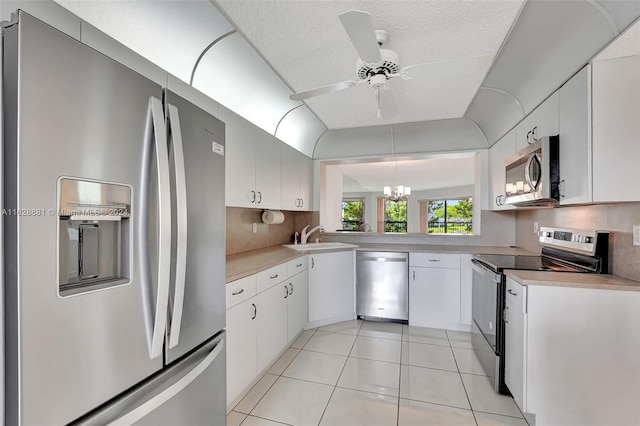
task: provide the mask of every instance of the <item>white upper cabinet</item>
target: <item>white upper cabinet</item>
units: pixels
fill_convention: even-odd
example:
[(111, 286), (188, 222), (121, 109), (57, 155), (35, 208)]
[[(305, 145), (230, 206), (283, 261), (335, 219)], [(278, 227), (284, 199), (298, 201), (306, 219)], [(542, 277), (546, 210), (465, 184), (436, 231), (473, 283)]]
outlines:
[(505, 168), (505, 159), (515, 153), (515, 129), (513, 129), (504, 136), (490, 148), (489, 152), (490, 174), (491, 182), (490, 201), (489, 199), (490, 210), (503, 210), (514, 209), (515, 207), (509, 204), (504, 204), (505, 198), (506, 179)]
[(593, 61), (592, 70), (593, 189), (593, 202), (619, 202), (640, 200), (640, 55), (629, 56), (597, 61)]
[(592, 201), (591, 170), (591, 66), (586, 66), (559, 89), (559, 122), (560, 180), (560, 204), (567, 205), (572, 204), (587, 203)]
[(313, 165), (312, 160), (297, 150), (285, 144), (282, 148), (282, 209), (287, 210), (301, 210), (308, 211), (312, 209), (312, 185)]
[(559, 133), (559, 93), (556, 91), (525, 118), (516, 126), (516, 143), (515, 148), (516, 152), (524, 148), (529, 144), (542, 137), (556, 135)]
[(225, 202), (226, 206), (277, 209), (281, 208), (281, 150), (282, 142), (226, 108), (220, 107), (220, 119), (225, 122), (226, 138), (225, 154), (226, 158), (226, 188)]
[(256, 179), (255, 183), (256, 199), (253, 207), (269, 209), (281, 209), (281, 156), (282, 142), (273, 136), (258, 128), (257, 133), (255, 150), (256, 154), (255, 161)]

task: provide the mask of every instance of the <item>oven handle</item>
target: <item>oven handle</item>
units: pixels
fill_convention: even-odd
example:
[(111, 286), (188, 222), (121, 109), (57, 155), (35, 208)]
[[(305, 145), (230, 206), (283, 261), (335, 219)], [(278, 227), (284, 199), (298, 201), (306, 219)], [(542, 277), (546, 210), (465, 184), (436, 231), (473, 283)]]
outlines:
[(473, 269), (482, 274), (491, 277), (494, 282), (499, 283), (501, 282), (502, 276), (494, 271), (488, 268), (485, 264), (481, 262), (476, 259), (471, 259)]

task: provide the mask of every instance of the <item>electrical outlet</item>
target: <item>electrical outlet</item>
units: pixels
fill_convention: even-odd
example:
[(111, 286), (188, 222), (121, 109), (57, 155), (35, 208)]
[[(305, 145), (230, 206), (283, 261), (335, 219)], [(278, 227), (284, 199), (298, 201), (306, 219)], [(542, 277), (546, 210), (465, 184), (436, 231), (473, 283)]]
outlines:
[(252, 231), (254, 234), (257, 233), (258, 224), (257, 223), (253, 223), (252, 226)]
[(534, 233), (538, 234), (539, 230), (539, 222), (535, 222), (534, 221), (533, 226)]
[(633, 226), (633, 245), (636, 246), (640, 246), (640, 226)]

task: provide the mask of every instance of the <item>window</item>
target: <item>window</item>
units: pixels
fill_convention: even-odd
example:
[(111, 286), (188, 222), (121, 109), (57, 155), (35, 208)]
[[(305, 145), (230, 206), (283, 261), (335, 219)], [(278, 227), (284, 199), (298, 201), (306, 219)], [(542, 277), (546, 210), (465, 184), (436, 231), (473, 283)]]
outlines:
[(364, 198), (343, 198), (342, 203), (342, 230), (360, 230), (360, 228), (364, 223)]
[(421, 232), (436, 233), (463, 234), (472, 234), (472, 228), (473, 204), (472, 198), (465, 199), (448, 199), (438, 200), (420, 201)]
[(407, 233), (407, 200), (399, 201), (395, 201), (388, 199), (384, 199), (384, 232)]

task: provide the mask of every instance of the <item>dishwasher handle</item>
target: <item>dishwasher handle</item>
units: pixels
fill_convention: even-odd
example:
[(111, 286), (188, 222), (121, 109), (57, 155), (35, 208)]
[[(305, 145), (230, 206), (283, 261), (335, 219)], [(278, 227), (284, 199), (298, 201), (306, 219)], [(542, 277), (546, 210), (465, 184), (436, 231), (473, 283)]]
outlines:
[(476, 259), (472, 259), (472, 268), (476, 271), (482, 274), (490, 277), (494, 282), (499, 283), (502, 279), (502, 275), (492, 270), (486, 265)]
[(357, 261), (364, 261), (383, 262), (407, 262), (407, 258), (391, 257), (377, 257), (373, 256), (371, 257), (358, 257)]

